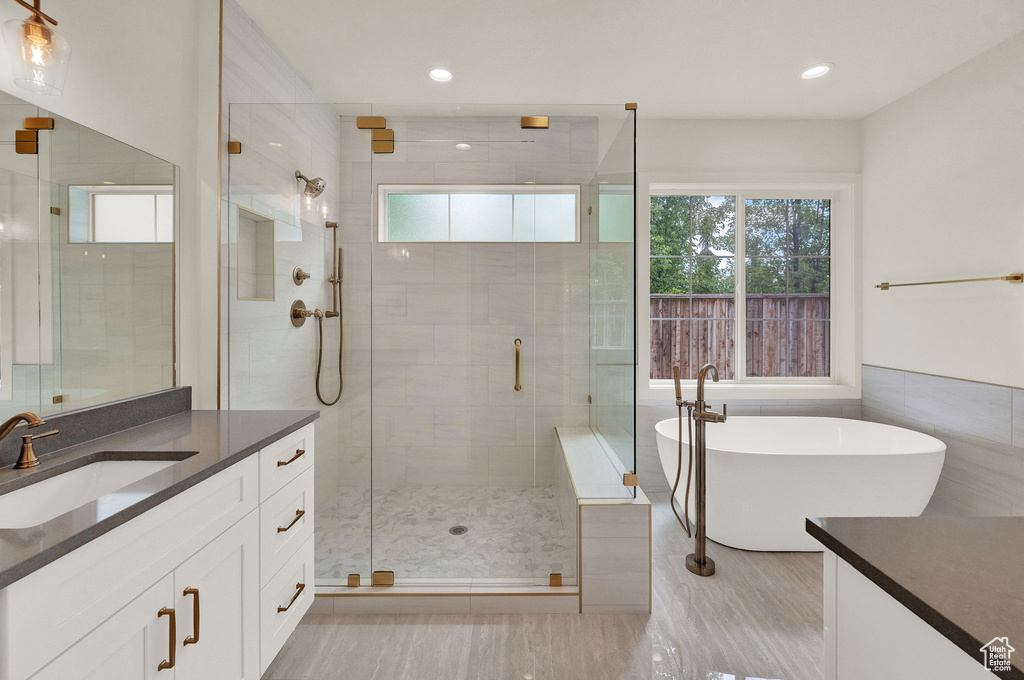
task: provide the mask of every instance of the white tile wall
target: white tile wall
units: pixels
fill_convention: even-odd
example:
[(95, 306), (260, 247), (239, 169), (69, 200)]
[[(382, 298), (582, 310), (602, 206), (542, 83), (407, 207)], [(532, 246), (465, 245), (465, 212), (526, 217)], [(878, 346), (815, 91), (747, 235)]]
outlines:
[(1024, 515), (1024, 438), (1020, 434), (1024, 429), (1024, 391), (1001, 386), (909, 372), (864, 366), (863, 374), (864, 394), (863, 419), (905, 427), (930, 434), (942, 440), (947, 446), (945, 463), (928, 511), (932, 514)]
[[(370, 209), (362, 238), (373, 250), (372, 294), (374, 391), (373, 446), (388, 450), (390, 471), (375, 463), (375, 483), (524, 485), (554, 482), (554, 426), (587, 425), (589, 327), (588, 308), (589, 244), (575, 244), (374, 244)], [(353, 193), (353, 199), (373, 206), (371, 187), (381, 183), (476, 183), (530, 181), (574, 183), (591, 181), (597, 166), (596, 120), (581, 119), (555, 123), (548, 131), (522, 132), (517, 118), (485, 119), (387, 118), (398, 139), (490, 139), (462, 153), (451, 144), (396, 143), (396, 154), (374, 156), (370, 172), (359, 161), (368, 145), (369, 132), (355, 130), (352, 119), (342, 119), (343, 151), (342, 173), (351, 173), (345, 184), (365, 183), (366, 193)], [(514, 391), (514, 339), (522, 339), (522, 391)], [(533, 139), (533, 144), (502, 144), (509, 139)]]
[(650, 608), (651, 561), (650, 504), (641, 494), (632, 505), (582, 505), (580, 525), (581, 537), (581, 594), (583, 613), (618, 612), (648, 612)]
[[(345, 182), (342, 160), (347, 150), (356, 151), (335, 112), (309, 85), (232, 0), (224, 0), (223, 128), (228, 139), (243, 142), (243, 154), (230, 156), (222, 149), (222, 309), (228, 310), (227, 333), (222, 334), (222, 381), (227, 387), (222, 406), (237, 409), (319, 409), (322, 417), (316, 421), (317, 451), (316, 497), (318, 504), (326, 502), (344, 486), (366, 487), (370, 481), (369, 204), (369, 163), (367, 145), (360, 144), (355, 157), (344, 157)], [(307, 207), (294, 176), (296, 169), (309, 177), (323, 177), (328, 184), (323, 196), (330, 220), (339, 221), (338, 243), (344, 250), (344, 392), (337, 406), (319, 404), (314, 389), (318, 329), (312, 319), (301, 328), (293, 328), (287, 313), (293, 299), (302, 298), (309, 308), (329, 309), (333, 299), (328, 281), (332, 258), (331, 237), (318, 203)], [(276, 273), (274, 302), (240, 301), (236, 298), (235, 207), (241, 205), (276, 220)], [(338, 319), (325, 320), (323, 391), (329, 399), (337, 392)], [(293, 284), (290, 273), (298, 265), (313, 276), (299, 288)], [(404, 461), (390, 467), (396, 478), (404, 477)]]

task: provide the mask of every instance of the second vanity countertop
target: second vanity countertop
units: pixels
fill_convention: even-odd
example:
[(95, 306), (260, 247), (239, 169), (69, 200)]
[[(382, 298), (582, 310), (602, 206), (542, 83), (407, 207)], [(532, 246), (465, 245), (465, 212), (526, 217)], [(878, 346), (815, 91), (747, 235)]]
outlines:
[[(979, 649), (995, 637), (1006, 637), (1019, 648), (1024, 638), (1024, 517), (874, 517), (807, 519), (807, 531), (829, 549), (975, 659), (979, 659)], [(1011, 660), (1013, 670), (998, 677), (1024, 678), (1024, 658), (1014, 655)]]
[(98, 453), (117, 459), (120, 452), (126, 460), (135, 452), (180, 454), (188, 457), (125, 488), (37, 526), (20, 529), (0, 529), (0, 589), (5, 587), (174, 496), (238, 462), (269, 444), (305, 426), (319, 417), (319, 411), (188, 411), (41, 456), (40, 465), (32, 470), (13, 470), (10, 466), (0, 470), (0, 494), (20, 488), (33, 476)]

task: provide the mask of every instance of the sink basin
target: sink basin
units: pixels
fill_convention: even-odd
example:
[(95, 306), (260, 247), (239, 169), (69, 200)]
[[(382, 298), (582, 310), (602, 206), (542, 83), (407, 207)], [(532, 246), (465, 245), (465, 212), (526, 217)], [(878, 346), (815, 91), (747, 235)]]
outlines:
[(137, 481), (178, 463), (180, 460), (108, 460), (87, 464), (22, 487), (0, 496), (0, 529), (16, 529), (36, 526), (122, 489)]

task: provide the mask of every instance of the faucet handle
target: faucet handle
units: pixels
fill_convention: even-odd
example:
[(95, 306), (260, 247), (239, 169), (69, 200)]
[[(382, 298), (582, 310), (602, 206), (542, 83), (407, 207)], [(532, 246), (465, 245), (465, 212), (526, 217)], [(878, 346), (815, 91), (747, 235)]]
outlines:
[(53, 430), (36, 435), (28, 434), (22, 436), (22, 442), (20, 454), (18, 460), (14, 466), (15, 470), (29, 469), (39, 465), (39, 461), (35, 454), (33, 446), (33, 440), (53, 435), (58, 434), (60, 430)]
[(721, 418), (721, 422), (724, 422), (727, 418), (727, 404), (723, 403), (722, 408)]
[(22, 440), (27, 443), (35, 440), (40, 438), (47, 437), (53, 435), (59, 434), (59, 430), (52, 430), (50, 431), (34, 435), (32, 434), (27, 434), (22, 436)]

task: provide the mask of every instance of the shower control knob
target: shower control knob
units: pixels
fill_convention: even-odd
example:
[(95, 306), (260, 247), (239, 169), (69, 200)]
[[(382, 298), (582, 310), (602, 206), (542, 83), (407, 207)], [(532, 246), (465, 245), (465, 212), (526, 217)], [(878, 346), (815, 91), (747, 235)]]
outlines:
[(293, 280), (296, 285), (302, 285), (303, 281), (310, 278), (312, 276), (306, 272), (300, 267), (296, 267), (293, 271), (293, 275), (292, 276)]

